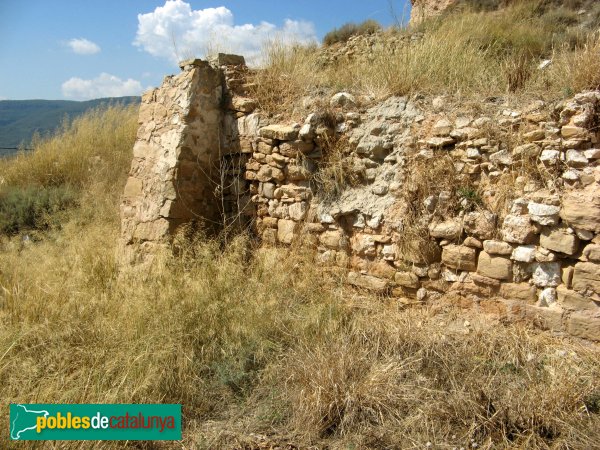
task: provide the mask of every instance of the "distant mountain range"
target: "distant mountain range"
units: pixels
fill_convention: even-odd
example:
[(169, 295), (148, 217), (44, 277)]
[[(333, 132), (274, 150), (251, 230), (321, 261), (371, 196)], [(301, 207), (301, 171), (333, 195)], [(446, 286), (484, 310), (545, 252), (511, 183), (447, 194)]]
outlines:
[(16, 152), (7, 148), (13, 148), (23, 145), (27, 147), (36, 131), (43, 136), (53, 132), (59, 127), (65, 117), (72, 119), (84, 113), (88, 110), (99, 106), (120, 103), (125, 105), (140, 102), (140, 97), (127, 97), (105, 98), (83, 101), (45, 100), (0, 100), (0, 156)]

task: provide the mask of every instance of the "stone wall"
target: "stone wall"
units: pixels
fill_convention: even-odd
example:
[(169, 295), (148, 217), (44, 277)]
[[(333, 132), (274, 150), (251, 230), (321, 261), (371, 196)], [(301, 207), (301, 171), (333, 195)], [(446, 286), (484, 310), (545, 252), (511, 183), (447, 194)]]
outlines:
[[(202, 148), (218, 143), (219, 179), (218, 195), (201, 189), (196, 200), (208, 205), (217, 198), (221, 208), (206, 210), (209, 215), (218, 210), (221, 225), (245, 225), (265, 245), (313, 247), (317, 262), (347, 272), (347, 283), (410, 303), (442, 301), (518, 319), (530, 320), (551, 329), (594, 340), (600, 340), (600, 160), (598, 126), (600, 115), (600, 92), (586, 92), (553, 107), (537, 102), (517, 111), (491, 105), (488, 114), (458, 115), (440, 99), (392, 97), (369, 108), (362, 108), (351, 94), (341, 92), (332, 97), (328, 109), (308, 114), (301, 123), (287, 122), (278, 123), (260, 112), (246, 90), (244, 66), (220, 66), (225, 79), (219, 135)], [(139, 154), (138, 142), (132, 172), (135, 181), (128, 182), (123, 199), (125, 246), (131, 246), (131, 229), (144, 228), (143, 216), (126, 214), (132, 207), (134, 212), (152, 210), (165, 203), (173, 179), (145, 171), (150, 183), (136, 169), (151, 153)], [(159, 231), (161, 238), (190, 217), (181, 218), (167, 212), (158, 216), (170, 225)], [(147, 118), (140, 128), (140, 140), (146, 140)], [(177, 78), (194, 77), (195, 66)], [(200, 112), (187, 121), (189, 127), (204, 114)], [(196, 214), (205, 214), (200, 202)], [(191, 90), (207, 85), (189, 84)], [(155, 242), (152, 234), (145, 242)]]
[(168, 244), (178, 226), (201, 217), (210, 224), (220, 224), (218, 197), (214, 195), (214, 188), (218, 186), (221, 125), (223, 115), (221, 106), (223, 95), (222, 72), (204, 61), (194, 60), (182, 63), (182, 73), (176, 76), (169, 76), (165, 78), (161, 87), (143, 95), (138, 118), (140, 125), (133, 151), (133, 159), (129, 178), (126, 184), (121, 205), (122, 235), (119, 250), (121, 261), (130, 263), (144, 261), (156, 251), (156, 247)]

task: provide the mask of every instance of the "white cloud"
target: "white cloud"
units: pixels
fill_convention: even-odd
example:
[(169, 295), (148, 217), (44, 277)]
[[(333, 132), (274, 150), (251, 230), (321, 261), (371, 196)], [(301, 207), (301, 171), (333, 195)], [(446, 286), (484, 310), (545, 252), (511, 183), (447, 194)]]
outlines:
[(264, 21), (258, 24), (249, 24), (235, 25), (233, 13), (225, 7), (209, 8), (193, 11), (190, 5), (182, 0), (167, 0), (163, 7), (157, 7), (152, 13), (138, 14), (138, 27), (134, 44), (152, 55), (168, 59), (173, 62), (194, 56), (202, 56), (217, 51), (236, 53), (244, 55), (248, 61), (256, 60), (265, 41), (275, 39), (290, 42), (308, 43), (316, 41), (316, 34), (314, 26), (311, 22), (291, 20), (287, 19), (281, 27)]
[(113, 75), (106, 73), (102, 73), (94, 79), (84, 79), (73, 77), (66, 81), (62, 85), (62, 92), (65, 97), (82, 100), (105, 97), (114, 97), (140, 95), (143, 89), (139, 81), (132, 79), (123, 80)]
[(66, 43), (71, 49), (74, 53), (82, 55), (89, 55), (98, 53), (102, 50), (97, 44), (84, 38), (80, 38), (78, 39), (72, 39)]

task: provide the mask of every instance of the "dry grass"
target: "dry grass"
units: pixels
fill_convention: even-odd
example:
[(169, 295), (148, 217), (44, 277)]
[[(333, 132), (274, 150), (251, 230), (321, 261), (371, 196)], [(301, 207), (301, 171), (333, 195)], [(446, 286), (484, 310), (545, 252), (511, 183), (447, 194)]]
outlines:
[[(290, 116), (293, 111), (292, 105), (307, 95), (324, 95), (343, 90), (376, 99), (419, 92), (432, 95), (449, 94), (470, 98), (515, 94), (524, 97), (563, 98), (581, 90), (598, 87), (600, 41), (590, 30), (573, 25), (571, 11), (539, 6), (537, 1), (515, 2), (507, 8), (495, 12), (460, 11), (423, 24), (424, 37), (415, 41), (407, 39), (395, 47), (392, 55), (388, 46), (376, 47), (365, 56), (324, 64), (322, 50), (316, 47), (289, 47), (278, 44), (265, 49), (263, 70), (256, 71), (254, 96), (259, 100), (261, 108), (270, 113)], [(537, 69), (542, 59), (553, 59), (553, 64), (546, 70)], [(384, 41), (394, 31), (379, 34)]]
[[(128, 170), (131, 159), (131, 150), (137, 129), (137, 106), (111, 106), (111, 107), (94, 110), (70, 122), (65, 122), (55, 136), (47, 139), (35, 140), (32, 144), (35, 151), (18, 153), (14, 158), (7, 158), (0, 160), (0, 189), (4, 186), (48, 186), (69, 185), (75, 188), (87, 187), (91, 184), (114, 179), (114, 170)], [(114, 189), (118, 187), (107, 183), (105, 188)]]

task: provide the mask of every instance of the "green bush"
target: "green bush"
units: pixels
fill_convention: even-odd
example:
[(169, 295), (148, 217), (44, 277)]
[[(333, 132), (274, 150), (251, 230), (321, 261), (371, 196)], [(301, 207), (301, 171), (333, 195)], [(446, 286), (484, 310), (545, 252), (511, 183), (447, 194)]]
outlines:
[(345, 23), (342, 27), (334, 29), (324, 36), (323, 43), (328, 46), (340, 42), (346, 42), (351, 36), (372, 34), (380, 30), (382, 26), (376, 21), (371, 19), (360, 23), (361, 24), (351, 23)]
[(12, 234), (29, 229), (44, 229), (49, 227), (53, 221), (51, 216), (72, 206), (76, 203), (76, 195), (73, 189), (67, 186), (49, 187), (39, 187), (32, 186), (24, 188), (10, 188), (0, 194), (0, 233)]

